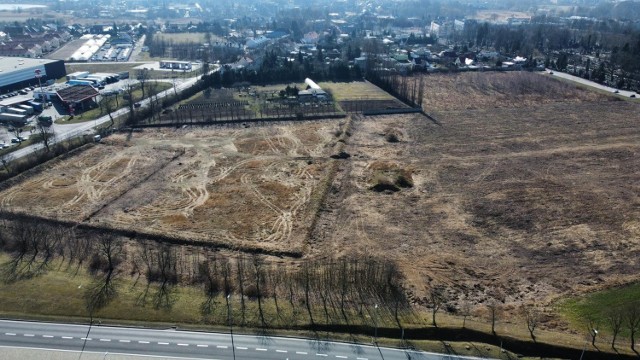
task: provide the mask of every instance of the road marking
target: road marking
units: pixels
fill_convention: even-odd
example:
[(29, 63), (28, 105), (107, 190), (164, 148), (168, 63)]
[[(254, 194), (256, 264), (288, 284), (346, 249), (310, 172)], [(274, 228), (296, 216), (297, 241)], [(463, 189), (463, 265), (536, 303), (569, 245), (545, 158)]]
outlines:
[(167, 342), (159, 342), (156, 344), (161, 345), (169, 345), (169, 343)]
[(237, 349), (242, 350), (246, 350), (249, 348), (245, 347), (241, 347), (240, 346), (236, 347)]
[(73, 339), (73, 337), (66, 336), (62, 336), (62, 339)]
[(138, 341), (138, 343), (143, 344), (149, 344), (149, 342), (147, 341)]
[(86, 341), (90, 341), (93, 339), (91, 338), (79, 338), (82, 340)]
[(223, 349), (227, 349), (229, 347), (226, 346), (218, 345), (215, 347)]
[(123, 339), (119, 340), (119, 342), (126, 343), (130, 343), (130, 340), (121, 340)]
[(267, 349), (261, 348), (257, 348), (254, 350), (259, 351), (267, 351)]
[(23, 336), (28, 337), (33, 337), (36, 335), (32, 334), (23, 334)]
[(325, 354), (317, 353), (316, 355), (319, 356), (326, 357), (329, 355)]
[(281, 353), (286, 353), (289, 351), (283, 350), (276, 350), (276, 352)]
[(110, 339), (99, 339), (99, 341), (105, 342), (109, 342), (112, 340)]
[(334, 357), (338, 358), (347, 359), (348, 357), (347, 356), (337, 355)]
[(17, 334), (13, 333), (5, 333), (5, 335), (10, 336), (14, 336)]
[(303, 352), (297, 351), (296, 354), (303, 355), (307, 355), (307, 352)]
[(42, 335), (43, 338), (52, 338), (55, 336), (49, 335)]
[(189, 344), (179, 343), (176, 345), (181, 346), (189, 346)]
[(358, 357), (357, 360), (367, 360), (369, 359), (365, 358)]
[(208, 347), (208, 345), (198, 344), (197, 347), (201, 347), (206, 348)]

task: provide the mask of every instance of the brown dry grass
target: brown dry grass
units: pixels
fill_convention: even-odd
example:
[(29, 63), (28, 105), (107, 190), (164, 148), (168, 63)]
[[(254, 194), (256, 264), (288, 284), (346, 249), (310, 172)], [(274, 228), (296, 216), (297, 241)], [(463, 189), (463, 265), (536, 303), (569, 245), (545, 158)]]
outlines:
[[(471, 81), (466, 88), (460, 83), (468, 74), (427, 77), (440, 91), (453, 97), (446, 104), (433, 100), (441, 111), (430, 112), (442, 125), (421, 116), (400, 115), (365, 118), (354, 122), (353, 133), (345, 150), (353, 156), (351, 161), (343, 162), (314, 234), (312, 251), (320, 253), (326, 248), (338, 249), (339, 253), (355, 252), (396, 259), (406, 275), (410, 293), (418, 303), (430, 284), (444, 284), (455, 294), (451, 303), (455, 308), (465, 296), (480, 305), (491, 298), (504, 298), (507, 311), (514, 312), (520, 304), (534, 302), (550, 305), (556, 298), (638, 280), (640, 197), (640, 131), (635, 125), (640, 120), (638, 105), (614, 101), (570, 87), (558, 92), (519, 95), (520, 102), (494, 104), (496, 93), (479, 94), (477, 82)], [(371, 169), (377, 164), (399, 164), (412, 171), (414, 187), (391, 193), (378, 193), (370, 190)], [(383, 136), (388, 128), (403, 129), (404, 137), (401, 143), (388, 143)], [(491, 85), (517, 74), (478, 74)], [(475, 110), (462, 109), (455, 97), (466, 94)], [(553, 319), (546, 326), (567, 326)], [(508, 92), (501, 91), (499, 96), (508, 96)]]
[(423, 107), (426, 112), (439, 111), (487, 109), (500, 108), (521, 108), (561, 102), (579, 103), (590, 102), (614, 101), (615, 98), (584, 89), (578, 88), (571, 84), (530, 72), (467, 72), (424, 76), (424, 86)]
[(111, 136), (102, 143), (37, 175), (30, 177), (0, 193), (0, 202), (6, 210), (72, 221), (87, 221), (99, 226), (135, 230), (143, 233), (168, 235), (187, 240), (223, 244), (230, 248), (257, 249), (272, 251), (301, 251), (308, 230), (312, 195), (327, 172), (328, 156), (337, 140), (331, 133), (337, 125), (335, 120), (264, 128), (238, 129), (150, 130), (140, 134)]

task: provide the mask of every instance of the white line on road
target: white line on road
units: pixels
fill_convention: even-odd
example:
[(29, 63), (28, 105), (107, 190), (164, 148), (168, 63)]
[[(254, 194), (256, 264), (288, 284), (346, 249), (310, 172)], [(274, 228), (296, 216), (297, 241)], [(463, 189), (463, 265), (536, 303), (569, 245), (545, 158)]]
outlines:
[(325, 354), (317, 353), (316, 355), (319, 356), (326, 357), (329, 355)]
[(208, 347), (208, 345), (198, 344), (197, 347), (201, 347), (206, 348)]
[(245, 347), (241, 347), (240, 346), (236, 347), (237, 349), (242, 350), (246, 350), (249, 348)]
[(149, 341), (138, 341), (138, 343), (143, 344), (149, 344)]
[(215, 347), (223, 349), (227, 349), (229, 347), (226, 346), (218, 345)]
[(189, 344), (179, 343), (176, 345), (181, 346), (189, 346)]
[(73, 337), (66, 336), (62, 336), (62, 339), (73, 339)]
[(167, 342), (158, 342), (158, 345), (169, 345), (169, 343)]
[(119, 342), (125, 343), (129, 343), (132, 341), (128, 340), (121, 340), (123, 339), (119, 340)]
[(79, 338), (82, 340), (86, 341), (90, 341), (93, 339), (91, 338)]
[(5, 333), (5, 335), (10, 336), (14, 336), (17, 334), (13, 333)]
[(347, 359), (348, 357), (347, 356), (337, 355), (334, 357), (338, 358)]
[(267, 351), (267, 349), (263, 348), (257, 348), (254, 350), (259, 351)]
[(25, 334), (22, 336), (29, 337), (33, 337), (36, 335), (32, 334)]
[(358, 357), (357, 360), (367, 360), (369, 359), (365, 358)]
[(55, 336), (49, 335), (42, 335), (43, 338), (52, 338)]
[(110, 339), (99, 339), (99, 341), (105, 342), (109, 342), (112, 340)]
[(297, 351), (296, 354), (303, 355), (307, 355), (307, 352), (303, 352)]
[(283, 350), (278, 350), (277, 348), (276, 352), (281, 353), (286, 353), (289, 351)]

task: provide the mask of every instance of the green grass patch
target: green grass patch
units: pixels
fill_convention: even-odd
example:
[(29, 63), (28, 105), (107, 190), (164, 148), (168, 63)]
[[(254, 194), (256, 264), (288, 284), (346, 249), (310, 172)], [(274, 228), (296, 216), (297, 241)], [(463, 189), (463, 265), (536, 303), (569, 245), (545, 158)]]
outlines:
[(597, 292), (583, 296), (564, 300), (559, 305), (560, 312), (564, 316), (577, 328), (584, 328), (586, 320), (592, 318), (595, 323), (603, 325), (607, 323), (607, 316), (608, 312), (613, 310), (622, 309), (628, 304), (640, 302), (640, 283), (637, 283), (629, 285)]

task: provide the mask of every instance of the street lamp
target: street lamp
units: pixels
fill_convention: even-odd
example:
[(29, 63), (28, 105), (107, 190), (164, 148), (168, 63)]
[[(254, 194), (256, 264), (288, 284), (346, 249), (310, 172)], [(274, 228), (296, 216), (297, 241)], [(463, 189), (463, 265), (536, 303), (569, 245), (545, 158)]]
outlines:
[(375, 342), (377, 345), (377, 314), (378, 304), (375, 304), (374, 309), (374, 325), (375, 331), (374, 336)]
[(233, 334), (232, 321), (232, 317), (230, 299), (230, 295), (229, 293), (226, 297), (227, 302), (228, 314), (228, 321), (230, 329), (230, 331), (232, 346), (233, 359), (235, 360), (235, 350)]
[(41, 77), (42, 77), (40, 69), (36, 69), (35, 72), (35, 76), (38, 80), (40, 92), (40, 99), (43, 105), (43, 109), (44, 107), (44, 102), (45, 104), (43, 90), (42, 91)]
[[(592, 341), (593, 344), (595, 341), (595, 337), (597, 336), (598, 332), (596, 329), (591, 329), (590, 334), (593, 340)], [(587, 345), (589, 341), (589, 339), (587, 338), (584, 345), (580, 358), (580, 360), (582, 360), (585, 352), (586, 350)]]

